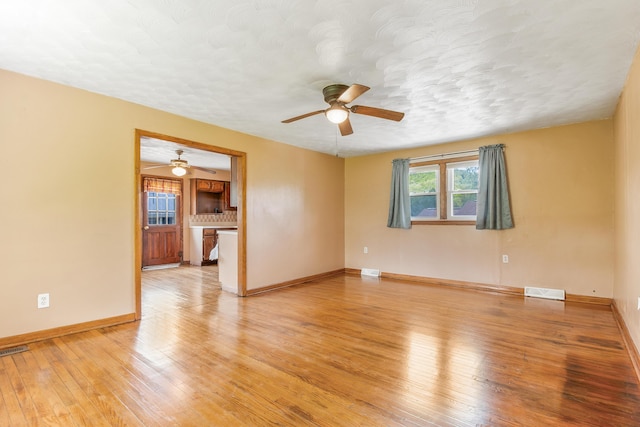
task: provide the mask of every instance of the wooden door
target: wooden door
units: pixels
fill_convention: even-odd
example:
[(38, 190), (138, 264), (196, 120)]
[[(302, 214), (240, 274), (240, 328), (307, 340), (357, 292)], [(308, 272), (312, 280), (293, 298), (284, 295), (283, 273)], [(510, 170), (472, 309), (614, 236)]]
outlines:
[(176, 263), (181, 261), (182, 248), (181, 229), (181, 194), (168, 193), (159, 191), (144, 191), (142, 200), (143, 204), (142, 259), (142, 267)]

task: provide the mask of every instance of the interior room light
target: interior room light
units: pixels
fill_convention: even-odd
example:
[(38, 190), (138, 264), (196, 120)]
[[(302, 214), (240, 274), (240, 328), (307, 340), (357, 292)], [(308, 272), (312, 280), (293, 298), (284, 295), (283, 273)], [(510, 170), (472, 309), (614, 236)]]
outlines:
[(325, 111), (325, 114), (328, 120), (333, 123), (338, 124), (343, 122), (347, 119), (348, 115), (348, 110), (343, 106), (335, 102), (330, 108)]
[(172, 169), (172, 173), (177, 176), (184, 176), (186, 173), (186, 169), (182, 167), (178, 166), (177, 166)]

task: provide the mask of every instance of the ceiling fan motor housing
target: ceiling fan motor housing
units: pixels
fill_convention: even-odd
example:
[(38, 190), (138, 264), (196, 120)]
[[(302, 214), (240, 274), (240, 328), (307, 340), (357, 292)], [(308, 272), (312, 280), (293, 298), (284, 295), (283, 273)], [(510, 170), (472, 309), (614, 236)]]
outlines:
[(189, 165), (187, 161), (182, 159), (172, 159), (170, 163), (172, 165), (170, 166), (178, 167), (189, 168)]
[(334, 84), (328, 86), (323, 89), (323, 94), (325, 102), (331, 105), (350, 87), (345, 85), (339, 84)]

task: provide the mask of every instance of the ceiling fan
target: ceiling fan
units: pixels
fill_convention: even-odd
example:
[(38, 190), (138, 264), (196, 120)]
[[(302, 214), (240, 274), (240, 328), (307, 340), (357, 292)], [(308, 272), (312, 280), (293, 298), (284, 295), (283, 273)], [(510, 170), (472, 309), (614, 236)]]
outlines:
[(351, 102), (371, 88), (358, 84), (354, 84), (350, 86), (339, 84), (335, 84), (327, 86), (323, 90), (324, 100), (331, 106), (324, 110), (319, 110), (298, 116), (282, 121), (282, 123), (289, 123), (315, 115), (324, 113), (328, 120), (338, 125), (342, 136), (353, 134), (353, 130), (349, 118), (349, 113), (361, 114), (390, 120), (399, 121), (404, 117), (404, 113), (373, 107), (355, 105), (350, 107), (346, 105)]
[(189, 168), (201, 170), (212, 174), (216, 174), (216, 171), (205, 168), (200, 167), (191, 165), (188, 164), (187, 160), (181, 159), (181, 155), (183, 154), (183, 150), (177, 150), (175, 151), (179, 158), (170, 160), (169, 165), (164, 165), (150, 166), (143, 169), (149, 169), (165, 167), (172, 167), (172, 173), (177, 176), (184, 176)]

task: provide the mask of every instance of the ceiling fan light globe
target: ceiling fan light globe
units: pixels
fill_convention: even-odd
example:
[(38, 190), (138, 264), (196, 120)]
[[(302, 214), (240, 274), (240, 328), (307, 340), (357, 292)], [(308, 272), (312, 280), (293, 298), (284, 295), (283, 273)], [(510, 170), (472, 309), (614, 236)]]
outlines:
[(186, 173), (186, 169), (180, 166), (177, 166), (172, 169), (172, 173), (177, 176), (184, 176)]
[(326, 116), (329, 121), (335, 124), (343, 123), (348, 117), (348, 112), (345, 107), (335, 105), (327, 109), (325, 113)]

